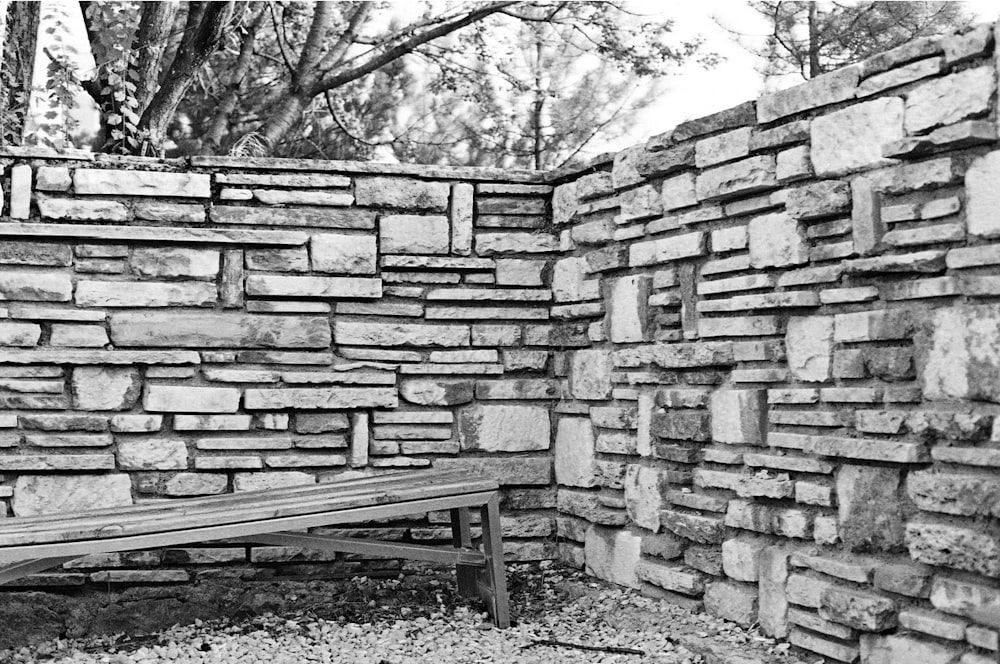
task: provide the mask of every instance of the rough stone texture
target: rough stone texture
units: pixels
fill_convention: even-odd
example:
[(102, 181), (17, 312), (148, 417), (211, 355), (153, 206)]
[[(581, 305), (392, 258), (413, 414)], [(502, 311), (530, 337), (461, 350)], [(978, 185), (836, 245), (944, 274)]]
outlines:
[(1000, 236), (1000, 192), (995, 185), (1000, 173), (1000, 151), (994, 151), (976, 158), (970, 165), (965, 175), (966, 195), (966, 217), (969, 234), (987, 237)]
[(996, 88), (996, 74), (993, 66), (969, 69), (924, 83), (910, 92), (906, 99), (905, 126), (907, 132), (913, 134), (921, 133), (940, 125), (950, 124), (970, 116), (986, 114)]
[(381, 251), (386, 254), (448, 254), (451, 240), (448, 217), (435, 215), (430, 216), (410, 215), (388, 215), (380, 219), (380, 239)]
[(785, 344), (789, 369), (794, 377), (801, 381), (814, 382), (825, 382), (830, 378), (832, 365), (834, 336), (834, 319), (830, 316), (810, 316), (806, 317), (791, 317), (786, 328)]
[(906, 544), (911, 557), (917, 561), (929, 564), (974, 572), (992, 577), (1000, 577), (1000, 538), (995, 533), (976, 526), (955, 525), (920, 521), (906, 523)]
[(833, 176), (891, 163), (883, 158), (881, 146), (904, 137), (903, 120), (905, 107), (901, 98), (887, 97), (857, 104), (817, 118), (811, 125), (811, 159), (817, 175), (821, 177)]
[(76, 169), (73, 176), (74, 189), (77, 194), (91, 194), (137, 196), (182, 197), (208, 198), (210, 194), (211, 177), (206, 174), (180, 173), (168, 173), (152, 171), (122, 171), (98, 169)]
[(130, 263), (139, 276), (157, 278), (170, 277), (213, 278), (218, 274), (220, 267), (220, 255), (218, 251), (201, 249), (137, 247), (133, 250)]
[(712, 615), (728, 620), (744, 627), (748, 627), (757, 621), (758, 609), (758, 591), (756, 586), (726, 581), (718, 581), (707, 585), (704, 596), (705, 610)]
[(376, 270), (376, 238), (369, 235), (356, 235), (325, 233), (313, 235), (310, 240), (310, 252), (312, 269), (316, 271), (349, 274), (374, 274)]
[(903, 516), (899, 496), (900, 472), (895, 469), (844, 464), (837, 473), (838, 516), (840, 538), (848, 549), (856, 551), (898, 551), (903, 543)]
[(218, 297), (217, 287), (212, 283), (191, 281), (187, 282), (126, 282), (104, 281), (80, 281), (77, 285), (75, 299), (78, 306), (87, 307), (153, 307), (200, 306), (214, 304)]
[(704, 171), (697, 176), (696, 185), (697, 198), (702, 201), (726, 198), (768, 189), (776, 187), (775, 158), (770, 155), (752, 157)]
[(443, 211), (447, 208), (450, 189), (445, 182), (426, 182), (405, 178), (379, 177), (358, 177), (355, 182), (355, 203), (360, 206), (374, 206), (407, 209), (421, 209), (433, 211)]
[[(893, 635), (886, 636), (870, 634), (863, 634), (860, 641), (862, 661), (866, 664), (893, 664), (907, 662), (919, 662), (923, 664), (953, 664), (958, 660), (961, 650), (955, 647), (927, 640), (916, 639), (911, 636)], [(975, 660), (969, 661), (963, 657), (960, 664), (975, 664)]]
[(128, 367), (95, 366), (97, 367), (77, 367), (72, 370), (72, 390), (74, 402), (77, 409), (102, 411), (113, 410), (129, 410), (137, 402), (142, 385), (138, 369)]
[(667, 495), (671, 480), (671, 472), (655, 468), (630, 464), (627, 466), (624, 485), (626, 510), (634, 524), (655, 533), (660, 531), (659, 513), (662, 509), (669, 506)]
[(411, 403), (422, 405), (451, 406), (470, 402), (473, 397), (473, 383), (468, 381), (453, 381), (411, 379), (400, 383), (400, 397)]
[(859, 67), (853, 66), (841, 69), (813, 78), (805, 83), (760, 97), (757, 104), (757, 119), (759, 123), (767, 123), (802, 111), (843, 101), (853, 98), (861, 72)]
[(113, 313), (110, 318), (111, 338), (116, 346), (232, 348), (326, 348), (331, 340), (329, 323), (326, 318), (301, 316), (272, 316), (209, 312), (194, 314), (176, 312), (162, 313)]
[(751, 218), (748, 227), (750, 265), (755, 268), (791, 266), (806, 263), (809, 259), (809, 248), (805, 235), (797, 220), (785, 213), (774, 213)]
[(151, 412), (223, 413), (236, 413), (240, 399), (240, 391), (236, 388), (148, 385), (145, 390), (143, 401), (144, 409)]
[(14, 300), (59, 302), (70, 301), (72, 292), (72, 284), (68, 274), (56, 272), (38, 271), (21, 271), (5, 270), (0, 272), (0, 300)]
[(766, 441), (767, 421), (767, 399), (765, 390), (749, 390), (721, 389), (712, 393), (711, 404), (712, 439), (717, 442), (736, 444), (757, 445), (764, 445)]
[(967, 305), (935, 310), (929, 325), (930, 333), (922, 338), (919, 347), (923, 379), (923, 393), (926, 398), (934, 400), (963, 399), (977, 399), (1000, 403), (1000, 358), (1000, 305)]
[(119, 467), (124, 470), (182, 470), (187, 468), (188, 458), (187, 448), (183, 440), (170, 440), (137, 441), (133, 440), (119, 442), (117, 455)]
[(581, 399), (605, 399), (610, 396), (612, 387), (611, 380), (612, 364), (610, 352), (603, 350), (580, 350), (573, 353), (570, 383), (570, 389), (574, 397)]
[(613, 343), (646, 342), (648, 333), (648, 304), (651, 285), (651, 279), (647, 277), (632, 276), (615, 279), (612, 283), (607, 298), (605, 324), (609, 340)]
[(546, 408), (531, 406), (477, 404), (462, 411), (459, 423), (459, 433), (461, 448), (465, 450), (476, 450), (490, 452), (511, 452), (541, 450), (547, 450), (550, 446), (550, 429), (549, 414)]
[(11, 505), (15, 517), (25, 517), (43, 514), (61, 514), (74, 511), (118, 507), (132, 505), (131, 480), (126, 473), (101, 475), (81, 474), (71, 476), (26, 474), (18, 477), (15, 483)]
[(627, 530), (615, 530), (598, 526), (592, 526), (586, 530), (585, 549), (586, 570), (588, 574), (626, 587), (638, 588), (640, 585), (636, 570), (640, 560), (641, 539)]
[(589, 418), (571, 417), (561, 417), (557, 424), (554, 449), (556, 482), (563, 485), (586, 488), (595, 486), (597, 478), (594, 468), (595, 439), (592, 426)]

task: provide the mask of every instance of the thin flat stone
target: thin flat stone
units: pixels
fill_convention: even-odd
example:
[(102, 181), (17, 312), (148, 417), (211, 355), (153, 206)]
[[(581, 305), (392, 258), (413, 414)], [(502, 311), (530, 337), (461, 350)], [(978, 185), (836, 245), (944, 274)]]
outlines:
[(308, 234), (297, 231), (284, 231), (176, 228), (103, 225), (97, 226), (73, 224), (19, 223), (15, 224), (0, 224), (0, 236), (12, 237), (69, 238), (139, 242), (168, 242), (290, 246), (304, 245), (308, 240)]

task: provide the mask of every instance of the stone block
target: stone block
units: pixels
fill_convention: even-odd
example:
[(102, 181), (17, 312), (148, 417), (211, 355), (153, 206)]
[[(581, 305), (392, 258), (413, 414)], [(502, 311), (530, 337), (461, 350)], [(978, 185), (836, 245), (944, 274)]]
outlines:
[(706, 234), (702, 232), (696, 232), (667, 238), (638, 242), (630, 245), (628, 249), (628, 266), (636, 267), (670, 262), (702, 255), (706, 253)]
[(770, 546), (761, 550), (758, 555), (758, 588), (759, 600), (758, 619), (761, 629), (765, 634), (780, 638), (786, 636), (788, 631), (788, 622), (787, 618), (789, 595), (786, 591), (786, 585), (788, 578), (788, 561), (790, 553), (788, 547)]
[(861, 636), (860, 646), (861, 661), (865, 664), (899, 664), (915, 662), (922, 664), (955, 664), (963, 651), (960, 647), (942, 644), (933, 641), (917, 639), (912, 636), (899, 634), (884, 635), (865, 634)]
[(377, 253), (376, 238), (371, 235), (353, 235), (338, 233), (324, 233), (313, 235), (310, 240), (311, 265), (314, 271), (348, 274), (374, 274), (376, 270)]
[(660, 531), (660, 511), (669, 506), (667, 495), (671, 482), (671, 472), (655, 468), (628, 463), (624, 482), (626, 510), (634, 524), (655, 533)]
[(882, 145), (900, 139), (904, 136), (903, 122), (904, 110), (903, 100), (897, 97), (887, 97), (853, 105), (815, 119), (811, 126), (811, 159), (818, 177), (834, 176), (865, 169), (886, 165), (892, 162), (882, 157)]
[(173, 173), (157, 171), (128, 171), (113, 169), (87, 169), (77, 168), (73, 175), (75, 194), (87, 194), (133, 196), (182, 197), (210, 198), (211, 194), (211, 176), (207, 174), (185, 173)]
[(367, 323), (351, 321), (338, 320), (334, 321), (334, 336), (338, 344), (347, 345), (374, 346), (467, 346), (470, 342), (470, 328), (466, 325), (402, 323)]
[(711, 405), (712, 439), (717, 442), (734, 444), (759, 445), (766, 445), (767, 418), (767, 396), (765, 390), (747, 390), (719, 389), (711, 395)]
[(814, 316), (802, 317), (792, 316), (788, 321), (785, 339), (788, 367), (794, 377), (799, 380), (810, 382), (826, 382), (830, 377), (831, 373), (834, 338), (834, 318), (830, 316)]
[(172, 312), (115, 313), (110, 316), (111, 337), (115, 346), (222, 348), (327, 348), (331, 341), (329, 319), (319, 316), (283, 316), (212, 312), (196, 313)]
[(851, 206), (851, 187), (848, 182), (840, 180), (823, 180), (792, 189), (787, 193), (786, 210), (789, 215), (800, 220), (817, 219), (834, 215), (848, 211)]
[(891, 598), (868, 591), (836, 586), (829, 586), (821, 592), (819, 612), (822, 618), (868, 632), (879, 632), (889, 630), (897, 625), (897, 605)]
[(550, 425), (548, 409), (534, 406), (478, 404), (462, 410), (459, 422), (459, 437), (462, 450), (475, 450), (491, 452), (510, 452), (540, 450), (547, 450), (550, 446)]
[(220, 268), (220, 253), (216, 250), (169, 247), (136, 247), (132, 250), (131, 265), (138, 275), (145, 277), (166, 277), (215, 278)]
[(923, 393), (925, 398), (934, 400), (969, 399), (1000, 403), (1000, 306), (992, 304), (967, 305), (938, 309), (933, 312), (928, 333), (917, 337), (918, 360), (923, 364)]
[(748, 627), (757, 621), (758, 611), (758, 590), (754, 585), (724, 581), (717, 581), (707, 585), (704, 595), (705, 609), (709, 614), (735, 623), (744, 627)]
[(966, 217), (968, 232), (973, 235), (987, 237), (1000, 237), (1000, 191), (995, 185), (1000, 174), (1000, 151), (993, 151), (974, 159), (965, 174), (966, 196)]
[(706, 516), (701, 514), (685, 512), (674, 510), (664, 510), (661, 514), (661, 525), (666, 529), (675, 534), (698, 543), (707, 544), (718, 544), (725, 540), (725, 525), (722, 519), (715, 516)]
[(78, 410), (129, 410), (137, 402), (141, 388), (141, 380), (138, 369), (131, 367), (90, 366), (73, 368), (71, 387), (75, 406)]
[(378, 278), (354, 277), (290, 276), (280, 275), (252, 275), (246, 278), (246, 294), (254, 296), (335, 298), (347, 299), (352, 298), (375, 299), (382, 297), (382, 280)]
[(500, 485), (531, 485), (550, 486), (552, 473), (552, 460), (548, 457), (527, 457), (523, 456), (511, 457), (494, 456), (492, 457), (435, 458), (432, 465), (436, 468), (455, 469), (496, 479)]
[(72, 290), (72, 283), (68, 273), (41, 271), (19, 271), (5, 270), (0, 272), (0, 300), (14, 300), (64, 302), (71, 300)]
[(646, 559), (640, 559), (636, 566), (636, 573), (639, 579), (664, 589), (690, 596), (701, 596), (705, 588), (705, 578), (703, 574), (671, 563), (667, 563)]
[(963, 516), (986, 516), (992, 514), (1000, 514), (1000, 480), (990, 477), (943, 472), (913, 471), (908, 474), (906, 482), (907, 494), (917, 507), (923, 510)]
[(836, 492), (838, 499), (838, 517), (840, 538), (847, 549), (854, 551), (900, 551), (903, 543), (903, 515), (899, 495), (900, 473), (898, 469), (843, 464), (837, 473)]
[(906, 524), (906, 545), (912, 559), (927, 564), (969, 571), (993, 577), (1000, 577), (1000, 540), (995, 533), (980, 527), (922, 521), (912, 521)]
[(381, 218), (379, 237), (382, 254), (415, 254), (419, 255), (436, 254), (448, 254), (450, 249), (451, 235), (448, 217), (436, 215), (427, 216), (415, 215), (388, 215)]
[(611, 374), (613, 368), (610, 351), (604, 350), (578, 350), (573, 353), (571, 364), (570, 385), (570, 390), (574, 397), (581, 399), (591, 399), (595, 400), (606, 399), (611, 396)]
[(236, 388), (153, 385), (146, 385), (143, 401), (143, 407), (148, 412), (215, 413), (236, 413), (240, 400), (240, 390)]
[(419, 379), (411, 379), (402, 382), (400, 386), (400, 396), (408, 402), (423, 405), (453, 406), (470, 402), (473, 398), (474, 384), (470, 381)]
[[(244, 407), (249, 410), (281, 410), (291, 408), (311, 410), (381, 408), (395, 408), (398, 404), (396, 388), (370, 387), (338, 387), (324, 388), (247, 389), (244, 396)], [(207, 389), (228, 389), (226, 388), (203, 388)], [(239, 393), (237, 389), (237, 402)]]
[(450, 188), (446, 182), (426, 182), (407, 178), (393, 177), (358, 177), (355, 181), (355, 203), (359, 206), (385, 207), (405, 209), (420, 209), (434, 211), (443, 211), (447, 210)]
[(228, 485), (228, 475), (220, 473), (177, 473), (165, 482), (162, 490), (164, 495), (175, 497), (188, 497), (204, 495), (213, 495), (225, 493)]
[(776, 164), (774, 155), (759, 155), (702, 171), (696, 178), (696, 196), (701, 201), (723, 199), (748, 194), (777, 187), (776, 172)]
[(82, 325), (52, 324), (49, 345), (54, 346), (81, 347), (102, 347), (109, 343), (108, 335), (104, 327), (100, 325)]
[(109, 281), (78, 281), (74, 300), (79, 307), (164, 307), (213, 305), (217, 300), (218, 294), (215, 283), (194, 281), (182, 282), (131, 282)]
[(480, 256), (492, 256), (498, 254), (527, 253), (544, 253), (560, 251), (559, 237), (553, 235), (536, 233), (510, 232), (512, 233), (478, 233), (475, 237), (475, 251)]
[(62, 476), (56, 475), (20, 475), (15, 482), (13, 498), (11, 504), (14, 516), (25, 517), (47, 514), (63, 514), (69, 512), (127, 506), (132, 504), (131, 481), (127, 474), (116, 473), (103, 475), (83, 474)]
[(996, 89), (996, 73), (992, 66), (969, 69), (932, 80), (915, 88), (907, 95), (905, 115), (905, 128), (909, 134), (919, 134), (940, 125), (951, 124), (971, 116), (985, 114)]
[(646, 341), (648, 337), (648, 304), (651, 286), (650, 277), (637, 275), (615, 279), (611, 283), (606, 300), (605, 326), (609, 340), (614, 343), (625, 343)]
[(652, 419), (652, 434), (658, 437), (674, 440), (691, 440), (701, 442), (709, 440), (711, 436), (711, 429), (709, 413), (702, 411), (669, 410), (671, 411), (654, 413)]
[(696, 191), (695, 175), (691, 173), (684, 173), (665, 179), (661, 187), (660, 204), (661, 210), (670, 211), (698, 204), (698, 195)]
[(117, 456), (119, 467), (124, 470), (182, 470), (187, 468), (188, 455), (186, 445), (183, 440), (162, 439), (158, 440), (133, 440), (121, 441), (118, 445)]
[(315, 484), (316, 478), (312, 474), (300, 471), (272, 471), (263, 473), (247, 472), (238, 472), (233, 474), (233, 490), (237, 492), (254, 491)]
[(759, 572), (761, 553), (772, 544), (769, 539), (755, 536), (741, 536), (722, 542), (722, 569), (728, 577), (737, 581), (752, 582), (757, 582), (760, 576)]
[(585, 537), (586, 574), (620, 585), (637, 589), (640, 585), (636, 570), (640, 560), (641, 539), (627, 530), (620, 530), (592, 526), (587, 529)]
[(563, 485), (586, 488), (596, 486), (597, 478), (594, 469), (594, 460), (595, 442), (593, 428), (588, 418), (572, 417), (563, 417), (558, 420), (554, 449), (556, 482)]
[(37, 345), (41, 335), (41, 327), (33, 323), (9, 322), (0, 322), (0, 346), (33, 346)]
[(83, 221), (110, 221), (123, 222), (129, 219), (129, 209), (120, 202), (110, 201), (62, 198), (51, 198), (39, 196), (36, 200), (40, 216), (45, 219)]
[(761, 96), (757, 102), (757, 121), (763, 124), (803, 111), (828, 105), (854, 98), (861, 71), (859, 66), (849, 66), (813, 78), (806, 82), (790, 88)]
[(750, 261), (751, 266), (758, 269), (766, 267), (780, 267), (803, 264), (809, 262), (809, 250), (807, 238), (798, 221), (786, 213), (772, 213), (752, 218), (748, 225)]
[(589, 273), (585, 259), (578, 257), (567, 257), (555, 262), (552, 273), (551, 284), (553, 299), (557, 302), (572, 302), (596, 299), (600, 296), (598, 279), (588, 279)]

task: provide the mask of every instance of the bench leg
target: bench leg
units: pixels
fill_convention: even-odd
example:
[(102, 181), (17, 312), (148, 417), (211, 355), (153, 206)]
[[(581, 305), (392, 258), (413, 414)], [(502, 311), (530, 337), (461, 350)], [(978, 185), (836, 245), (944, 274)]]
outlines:
[[(469, 511), (467, 507), (450, 509), (453, 545), (456, 548), (472, 548), (472, 543)], [(456, 569), (459, 594), (464, 597), (475, 597), (478, 593), (477, 575), (480, 568), (473, 566), (457, 564)]]
[(491, 613), (497, 628), (506, 628), (510, 626), (510, 619), (507, 588), (501, 537), (499, 507), (499, 493), (494, 493), (487, 503), (481, 507), (483, 538), (483, 551), (486, 558), (486, 565), (485, 574), (492, 596), (491, 598), (484, 598), (491, 609)]

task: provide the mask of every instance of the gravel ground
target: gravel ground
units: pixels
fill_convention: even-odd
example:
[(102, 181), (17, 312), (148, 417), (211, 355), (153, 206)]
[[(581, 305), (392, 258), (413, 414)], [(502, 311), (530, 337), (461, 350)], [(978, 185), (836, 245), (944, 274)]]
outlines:
[(91, 663), (119, 664), (165, 662), (187, 663), (294, 664), (317, 662), (336, 664), (489, 663), (653, 662), (667, 664), (804, 664), (782, 643), (708, 615), (692, 613), (678, 607), (591, 579), (573, 570), (543, 564), (508, 568), (514, 626), (507, 630), (495, 630), (478, 603), (455, 596), (453, 575), (426, 567), (389, 579), (354, 578), (334, 599), (298, 592), (287, 597), (291, 609), (280, 615), (270, 614), (196, 623), (145, 636), (112, 635), (86, 640), (60, 639), (13, 651), (0, 651), (0, 662)]

